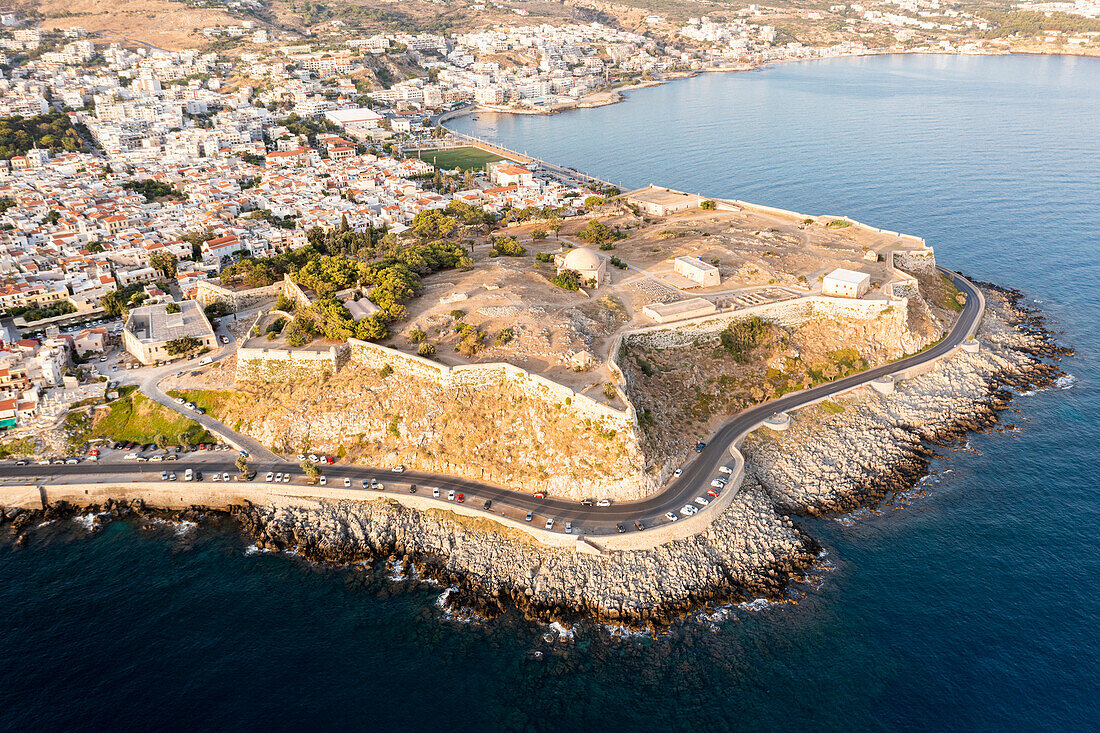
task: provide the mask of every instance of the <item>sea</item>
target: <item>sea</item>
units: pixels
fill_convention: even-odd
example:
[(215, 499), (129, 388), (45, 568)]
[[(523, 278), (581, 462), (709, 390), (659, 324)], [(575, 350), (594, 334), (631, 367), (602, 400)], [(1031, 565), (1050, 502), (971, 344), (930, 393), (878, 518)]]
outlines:
[(875, 511), (802, 523), (826, 548), (820, 573), (784, 603), (757, 602), (703, 611), (655, 637), (587, 623), (568, 629), (529, 623), (514, 615), (483, 622), (445, 608), (447, 589), (417, 581), (388, 566), (317, 567), (294, 556), (259, 552), (227, 522), (195, 525), (83, 519), (57, 522), (33, 530), (26, 548), (0, 541), (0, 730), (725, 731), (735, 730), (908, 731), (1100, 730), (1100, 485), (1097, 455), (1100, 424), (1100, 59), (1017, 55), (989, 57), (903, 55), (789, 63), (750, 73), (712, 74), (630, 92), (622, 104), (546, 117), (482, 115), (455, 120), (456, 128), (632, 188), (654, 183), (703, 194), (761, 202), (810, 214), (834, 214), (926, 237), (944, 265), (1025, 293), (1077, 355), (1062, 361), (1067, 375), (1056, 387), (1018, 397), (999, 428), (942, 451), (927, 481)]

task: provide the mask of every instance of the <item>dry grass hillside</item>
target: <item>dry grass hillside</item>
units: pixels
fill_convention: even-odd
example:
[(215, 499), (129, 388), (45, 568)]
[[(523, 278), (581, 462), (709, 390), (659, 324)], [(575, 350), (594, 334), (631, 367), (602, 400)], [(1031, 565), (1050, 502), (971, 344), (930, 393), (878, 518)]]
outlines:
[(430, 381), (349, 365), (328, 379), (300, 380), (272, 389), (270, 384), (240, 383), (235, 390), (181, 391), (228, 425), (257, 438), (278, 451), (290, 454), (315, 452), (341, 455), (354, 462), (388, 467), (403, 463), (407, 468), (460, 475), (523, 490), (545, 490), (554, 495), (579, 499), (588, 496), (608, 496), (622, 499), (639, 497), (653, 488), (644, 486), (642, 471), (644, 463), (633, 434), (604, 428), (601, 424), (575, 417), (568, 404), (554, 403), (524, 395), (510, 387), (444, 389)]
[(193, 7), (181, 2), (166, 0), (35, 0), (15, 6), (27, 10), (33, 9), (42, 15), (42, 30), (79, 26), (99, 35), (105, 41), (136, 45), (146, 44), (165, 49), (180, 49), (205, 45), (207, 40), (195, 32), (207, 26), (240, 24), (242, 17), (218, 9)]

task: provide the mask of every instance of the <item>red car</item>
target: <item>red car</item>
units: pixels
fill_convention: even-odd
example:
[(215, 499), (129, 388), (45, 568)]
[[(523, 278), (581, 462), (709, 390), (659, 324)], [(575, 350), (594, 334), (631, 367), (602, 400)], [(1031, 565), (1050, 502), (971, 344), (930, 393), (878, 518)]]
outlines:
[(464, 494), (460, 493), (459, 493), (456, 498), (458, 503), (463, 503), (464, 501)]
[(707, 491), (707, 494), (712, 497), (718, 497), (718, 494), (719, 495), (717, 491), (713, 489)]
[(333, 456), (328, 456), (327, 459), (327, 463), (331, 465), (332, 464), (334, 464), (335, 460)]
[(534, 498), (540, 499), (544, 499), (546, 496), (545, 492), (540, 491), (533, 494)]

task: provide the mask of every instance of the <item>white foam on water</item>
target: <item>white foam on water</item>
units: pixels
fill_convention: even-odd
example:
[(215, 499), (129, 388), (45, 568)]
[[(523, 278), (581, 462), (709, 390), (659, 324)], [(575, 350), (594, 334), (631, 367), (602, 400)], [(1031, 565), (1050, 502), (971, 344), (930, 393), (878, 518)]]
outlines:
[(575, 635), (574, 629), (567, 629), (558, 622), (556, 621), (549, 624), (548, 628), (557, 634), (560, 639), (573, 639)]
[(1055, 380), (1055, 385), (1058, 389), (1067, 390), (1072, 388), (1078, 381), (1077, 377), (1071, 374), (1065, 374)]
[(407, 576), (404, 571), (402, 562), (398, 560), (392, 560), (387, 562), (387, 566), (390, 571), (388, 575), (389, 580), (395, 582), (406, 580)]
[(48, 526), (56, 522), (58, 520), (47, 520), (36, 526), (40, 528)]
[(86, 531), (93, 532), (102, 527), (99, 518), (100, 515), (89, 513), (90, 514), (78, 516), (73, 518), (73, 521), (82, 526)]
[(753, 611), (762, 611), (778, 604), (776, 604), (763, 598), (758, 598), (751, 601), (741, 603), (736, 606), (738, 610)]

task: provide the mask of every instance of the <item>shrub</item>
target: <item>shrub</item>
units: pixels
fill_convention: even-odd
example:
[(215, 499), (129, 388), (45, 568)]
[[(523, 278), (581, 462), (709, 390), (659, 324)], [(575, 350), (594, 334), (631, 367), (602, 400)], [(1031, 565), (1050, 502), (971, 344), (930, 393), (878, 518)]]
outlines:
[(426, 333), (422, 330), (417, 328), (413, 328), (409, 333), (409, 340), (413, 343), (422, 343), (426, 337)]
[(429, 357), (435, 354), (436, 350), (432, 344), (427, 342), (421, 342), (417, 350), (417, 354), (422, 357)]
[(615, 256), (612, 256), (609, 261), (614, 266), (620, 269), (627, 269), (628, 265), (619, 258)]
[(714, 210), (716, 207), (716, 202), (712, 200), (703, 200), (700, 204), (700, 208), (704, 210)]
[(546, 263), (552, 262), (553, 258), (551, 254), (547, 253), (540, 252), (535, 254), (536, 261)]
[(577, 236), (588, 243), (599, 245), (609, 244), (626, 237), (619, 232), (612, 229), (602, 222), (593, 219), (579, 232)]
[(515, 237), (510, 236), (508, 237), (494, 237), (492, 240), (492, 251), (498, 255), (515, 257), (526, 255), (526, 249), (520, 245), (518, 241)]
[(771, 324), (758, 316), (753, 316), (745, 320), (733, 322), (720, 334), (720, 340), (722, 345), (738, 363), (744, 363), (748, 361), (748, 356), (752, 349), (761, 344), (771, 329)]
[(532, 230), (531, 235), (532, 239), (538, 241), (545, 240), (547, 237), (547, 233), (545, 229), (540, 228), (536, 228)]
[(385, 363), (379, 372), (379, 377), (384, 379), (392, 374), (394, 370), (392, 366), (389, 363)]
[(465, 317), (466, 313), (463, 309), (453, 309), (449, 314), (453, 319), (457, 321), (462, 319)]
[(513, 329), (509, 327), (510, 328), (505, 328), (499, 331), (494, 341), (494, 345), (501, 346), (511, 342), (514, 338), (514, 333)]
[(566, 269), (550, 279), (550, 282), (564, 289), (575, 291), (579, 290), (581, 283), (579, 274), (575, 271)]
[(165, 310), (166, 314), (180, 313), (182, 309), (178, 303), (174, 302), (170, 302), (165, 306)]

